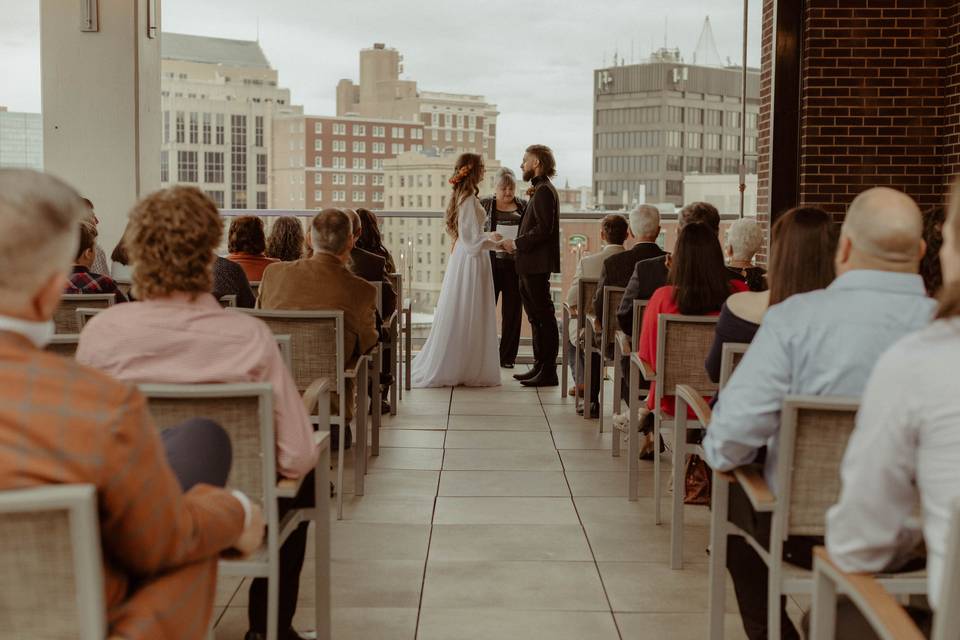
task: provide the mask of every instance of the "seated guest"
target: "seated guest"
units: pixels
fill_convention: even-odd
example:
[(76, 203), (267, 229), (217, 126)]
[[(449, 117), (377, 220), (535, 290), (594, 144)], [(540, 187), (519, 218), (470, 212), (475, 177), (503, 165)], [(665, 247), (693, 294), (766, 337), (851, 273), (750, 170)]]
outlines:
[[(91, 269), (96, 273), (101, 274), (111, 276), (110, 265), (107, 259), (105, 252), (99, 244), (95, 244), (94, 250), (95, 256)], [(84, 219), (96, 228), (99, 224), (99, 220), (95, 212), (93, 202), (86, 198), (82, 198), (83, 203), (86, 205), (87, 211)]]
[[(922, 279), (917, 273), (923, 250), (921, 214), (912, 198), (888, 188), (874, 188), (859, 195), (851, 204), (841, 231), (835, 261), (837, 277), (827, 289), (795, 295), (768, 310), (749, 349), (719, 398), (703, 443), (706, 462), (715, 470), (727, 471), (755, 461), (761, 448), (766, 445), (765, 478), (775, 493), (780, 408), (785, 397), (791, 394), (859, 396), (878, 357), (896, 340), (929, 324), (935, 303), (926, 296)], [(732, 577), (745, 630), (751, 639), (767, 638), (767, 568), (746, 540), (732, 535), (728, 543), (727, 567)], [(754, 512), (741, 488), (734, 484), (730, 489), (729, 520), (764, 545), (769, 540), (770, 516)], [(794, 564), (810, 568), (812, 548), (820, 539), (793, 536), (784, 542), (784, 557)], [(784, 638), (799, 637), (783, 612)]]
[(278, 261), (274, 258), (266, 257), (264, 253), (266, 246), (263, 221), (259, 217), (253, 216), (240, 216), (233, 219), (229, 227), (227, 259), (241, 266), (250, 282), (261, 281), (264, 268)]
[(238, 264), (220, 256), (216, 256), (213, 267), (213, 285), (212, 294), (217, 300), (227, 295), (236, 295), (236, 306), (240, 308), (255, 308), (256, 299), (244, 269)]
[[(314, 250), (314, 256), (293, 262), (275, 263), (265, 270), (258, 300), (259, 308), (277, 310), (340, 310), (344, 312), (344, 351), (348, 367), (354, 366), (358, 357), (368, 352), (378, 343), (379, 335), (376, 325), (376, 289), (365, 280), (351, 273), (348, 267), (353, 246), (353, 228), (349, 215), (340, 209), (324, 209), (311, 220), (309, 236)], [(343, 446), (350, 448), (351, 431), (347, 428)], [(347, 402), (348, 418), (351, 414), (353, 403)], [(353, 392), (348, 388), (348, 398)]]
[(761, 249), (763, 240), (763, 232), (756, 220), (752, 218), (742, 218), (732, 224), (728, 230), (725, 251), (728, 269), (733, 273), (736, 278), (746, 283), (750, 291), (763, 291), (767, 289), (764, 269), (753, 264), (753, 260), (757, 252)]
[[(628, 234), (628, 223), (622, 215), (612, 214), (604, 217), (601, 221), (601, 242), (603, 246), (599, 252), (582, 257), (578, 263), (576, 272), (566, 295), (567, 302), (575, 316), (582, 313), (578, 308), (579, 286), (581, 278), (599, 278), (606, 259), (624, 252), (623, 246)], [(584, 337), (577, 335), (577, 323), (570, 322), (567, 348), (570, 355), (569, 361), (573, 364), (574, 383), (583, 385), (583, 361), (576, 362), (576, 343)], [(593, 358), (590, 397), (590, 417), (599, 417), (600, 361), (600, 353), (595, 353)], [(584, 317), (588, 311), (582, 310)], [(588, 302), (592, 304), (592, 298)]]
[(943, 227), (945, 219), (945, 209), (941, 207), (933, 207), (924, 212), (923, 216), (924, 222), (924, 229), (923, 236), (927, 247), (920, 265), (920, 274), (923, 278), (928, 295), (935, 296), (943, 284), (942, 279), (940, 252), (943, 242)]
[[(701, 223), (692, 223), (684, 226), (677, 239), (674, 253), (671, 258), (667, 285), (659, 288), (654, 292), (644, 313), (638, 345), (638, 355), (654, 370), (656, 366), (657, 356), (658, 319), (661, 314), (706, 315), (718, 315), (721, 307), (731, 293), (747, 290), (744, 283), (736, 279), (731, 279), (723, 268), (723, 255), (713, 228)], [(673, 416), (674, 406), (674, 396), (663, 395), (661, 410)], [(652, 382), (646, 405), (650, 411), (654, 410), (656, 383)]]
[(117, 303), (122, 303), (128, 301), (110, 276), (92, 271), (91, 268), (95, 260), (95, 250), (97, 234), (96, 228), (92, 223), (85, 221), (80, 223), (80, 239), (72, 272), (64, 289), (64, 293), (71, 294), (114, 294)]
[(719, 382), (723, 347), (724, 343), (751, 343), (768, 308), (796, 294), (826, 288), (835, 277), (834, 259), (837, 242), (836, 226), (828, 213), (816, 208), (797, 208), (784, 213), (773, 226), (770, 266), (767, 276), (770, 290), (741, 292), (730, 296), (723, 305), (717, 323), (714, 341), (706, 361), (706, 369), (713, 382)]
[[(948, 217), (943, 227), (943, 243), (940, 252), (944, 283), (935, 323), (896, 342), (878, 361), (865, 388), (855, 430), (849, 441), (841, 469), (842, 489), (838, 503), (828, 511), (826, 543), (832, 559), (844, 571), (862, 573), (897, 571), (916, 554), (918, 543), (925, 542), (928, 574), (928, 601), (936, 611), (957, 604), (942, 601), (946, 547), (951, 510), (960, 493), (960, 443), (955, 436), (960, 420), (960, 396), (956, 391), (956, 366), (960, 352), (960, 183), (955, 183)], [(853, 622), (838, 614), (838, 638), (861, 638), (864, 634), (853, 635), (844, 628)], [(911, 525), (912, 516), (923, 507), (922, 530)]]
[[(632, 330), (633, 301), (650, 299), (654, 292), (659, 288), (666, 285), (669, 271), (668, 254), (665, 254), (636, 263), (617, 312), (620, 328), (629, 336)], [(684, 207), (678, 217), (678, 235), (687, 224), (696, 223), (705, 224), (713, 230), (719, 247), (720, 216), (718, 210), (713, 205), (703, 202), (694, 202)], [(718, 268), (729, 278), (732, 276), (721, 263)]]
[(396, 264), (389, 250), (384, 246), (377, 216), (367, 209), (358, 207), (357, 212), (361, 221), (360, 227), (361, 231), (360, 237), (355, 242), (356, 247), (384, 258), (386, 263), (386, 273), (392, 274), (397, 272)]
[[(0, 443), (0, 491), (64, 484), (90, 484), (96, 487), (103, 564), (105, 604), (110, 637), (137, 640), (160, 638), (196, 638), (207, 628), (213, 610), (219, 554), (232, 548), (245, 555), (260, 547), (263, 536), (263, 513), (242, 494), (223, 491), (231, 463), (229, 438), (221, 428), (207, 420), (192, 420), (159, 434), (139, 391), (70, 359), (42, 351), (53, 334), (52, 320), (77, 242), (78, 222), (87, 211), (77, 193), (55, 177), (27, 170), (0, 169), (0, 325)], [(5, 576), (9, 580), (26, 580), (28, 576)]]
[(294, 216), (282, 216), (273, 223), (266, 245), (265, 256), (281, 261), (293, 261), (302, 258), (304, 239), (303, 230), (300, 221)]
[[(216, 204), (195, 187), (174, 187), (153, 193), (138, 203), (131, 212), (127, 246), (134, 265), (133, 292), (140, 301), (114, 307), (98, 314), (81, 332), (76, 359), (128, 383), (191, 383), (268, 382), (272, 385), (278, 474), (288, 478), (306, 478), (297, 497), (280, 501), (280, 517), (291, 508), (314, 505), (312, 473), (318, 458), (313, 429), (295, 385), (269, 328), (257, 318), (222, 308), (211, 294), (214, 251), (221, 241), (222, 226)], [(288, 538), (280, 549), (280, 631), (290, 635), (308, 529), (305, 521)], [(265, 633), (267, 585), (265, 579), (255, 579), (251, 584), (249, 611), (251, 633)]]
[(382, 282), (382, 297), (381, 301), (382, 317), (389, 317), (397, 308), (397, 295), (392, 283), (387, 277), (386, 258), (358, 247), (357, 243), (363, 232), (362, 221), (357, 211), (350, 209), (344, 210), (350, 218), (353, 231), (353, 247), (350, 252), (350, 270), (356, 275), (369, 282)]
[(111, 262), (110, 269), (110, 273), (112, 277), (118, 280), (130, 281), (132, 277), (132, 269), (129, 258), (124, 243), (123, 236), (115, 246), (110, 257)]

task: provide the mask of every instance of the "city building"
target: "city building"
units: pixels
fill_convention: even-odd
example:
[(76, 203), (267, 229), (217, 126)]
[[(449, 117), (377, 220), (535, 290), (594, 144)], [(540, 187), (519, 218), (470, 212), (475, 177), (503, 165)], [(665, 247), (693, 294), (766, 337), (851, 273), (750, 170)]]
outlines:
[(424, 128), (424, 147), (435, 147), (441, 150), (453, 149), (456, 153), (470, 151), (481, 154), (486, 158), (496, 158), (497, 107), (480, 95), (458, 94), (419, 90), (417, 82), (399, 78), (403, 71), (403, 57), (396, 49), (388, 48), (383, 43), (377, 43), (371, 48), (361, 50), (359, 84), (347, 79), (340, 80), (337, 86), (337, 116), (355, 115), (368, 118), (380, 118), (420, 122)]
[[(593, 189), (599, 207), (610, 209), (628, 208), (638, 203), (669, 203), (679, 206), (691, 200), (684, 194), (684, 176), (692, 174), (722, 174), (739, 176), (741, 151), (741, 106), (742, 70), (738, 67), (713, 67), (684, 64), (678, 50), (661, 49), (646, 63), (614, 66), (596, 70), (594, 88)], [(746, 131), (745, 144), (747, 173), (756, 175), (760, 78), (759, 70), (747, 69)]]
[[(708, 202), (716, 206), (722, 215), (740, 215), (740, 180), (739, 175), (718, 175), (690, 174), (683, 177), (685, 203), (700, 201)], [(756, 216), (758, 176), (754, 174), (748, 174), (745, 181), (746, 187), (744, 194), (744, 216)]]
[(271, 209), (320, 209), (328, 207), (363, 207), (373, 209), (384, 209), (384, 162), (402, 153), (423, 150), (424, 127), (417, 122), (366, 118), (350, 116), (340, 117), (306, 116), (299, 114), (279, 115), (273, 122), (272, 156), (273, 160)]
[(8, 111), (7, 107), (0, 106), (0, 167), (24, 167), (43, 170), (43, 128), (42, 115), (38, 113), (16, 112)]
[(301, 108), (290, 106), (290, 91), (278, 86), (278, 72), (271, 67), (258, 42), (163, 33), (161, 39), (161, 95), (162, 127), (160, 178), (162, 186), (179, 183), (196, 185), (206, 191), (220, 207), (234, 209), (266, 209), (270, 201), (271, 142), (274, 116), (298, 112)]

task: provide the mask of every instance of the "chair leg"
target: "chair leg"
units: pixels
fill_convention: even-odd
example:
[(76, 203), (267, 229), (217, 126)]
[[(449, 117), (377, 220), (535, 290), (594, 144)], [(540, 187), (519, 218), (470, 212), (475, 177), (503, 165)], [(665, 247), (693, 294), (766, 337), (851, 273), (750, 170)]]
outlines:
[[(577, 339), (575, 345), (575, 354), (573, 365), (573, 370), (576, 371), (580, 361), (581, 361), (582, 352), (580, 344), (579, 333), (579, 324), (578, 322)], [(573, 381), (575, 392), (575, 408), (579, 408), (581, 405), (582, 396), (580, 390), (581, 385), (580, 385), (577, 380), (575, 375)]]
[(656, 406), (654, 410), (653, 449), (654, 455), (654, 491), (655, 513), (655, 524), (659, 526), (662, 522), (661, 513), (661, 494), (662, 490), (661, 475), (661, 456), (659, 448), (659, 444), (661, 439), (661, 411), (659, 406)]
[[(615, 342), (614, 351), (614, 391), (612, 415), (618, 414), (621, 410), (622, 402), (621, 392), (622, 378), (623, 374), (621, 365), (622, 361), (622, 355), (620, 351), (619, 342)], [(614, 424), (611, 430), (612, 439), (611, 446), (611, 453), (613, 457), (620, 457), (620, 435)]]
[(599, 381), (600, 385), (599, 390), (599, 412), (598, 416), (599, 424), (599, 433), (603, 435), (604, 425), (605, 391), (605, 378), (606, 368), (603, 356), (603, 347), (601, 347), (600, 355), (601, 365), (599, 375)]
[[(381, 374), (383, 367), (383, 353), (381, 349), (374, 357), (373, 398), (371, 403), (372, 425), (372, 435), (371, 456), (379, 456), (380, 442), (380, 431), (382, 419), (381, 411), (382, 397)], [(364, 462), (364, 470), (366, 473), (366, 459)]]
[(336, 489), (337, 505), (337, 520), (343, 520), (343, 502), (345, 490), (344, 483), (344, 466), (345, 462), (344, 458), (346, 425), (348, 424), (346, 417), (345, 402), (341, 400), (340, 405), (339, 427), (340, 443), (337, 454), (338, 460)]
[(584, 355), (583, 359), (584, 365), (584, 371), (583, 378), (584, 382), (583, 413), (584, 420), (591, 420), (590, 406), (592, 393), (592, 366), (593, 344), (593, 332), (589, 322), (586, 323), (584, 342)]
[(568, 391), (568, 379), (569, 375), (568, 370), (569, 365), (568, 360), (568, 351), (567, 347), (569, 332), (569, 316), (565, 306), (562, 314), (561, 331), (560, 337), (561, 347), (560, 353), (561, 361), (561, 398), (566, 398)]
[(814, 571), (814, 579), (812, 605), (810, 620), (810, 640), (834, 640), (835, 634), (837, 597), (835, 584), (823, 571)]
[(768, 573), (768, 629), (769, 637), (780, 638), (782, 625), (780, 600), (782, 593), (782, 584), (781, 579), (782, 575), (783, 539), (776, 539), (775, 526), (770, 538)]
[(354, 454), (355, 496), (364, 496), (364, 485), (367, 443), (367, 411), (368, 401), (367, 382), (368, 378), (366, 364), (362, 364), (359, 368), (360, 374), (357, 381), (357, 399), (354, 423), (356, 427)]
[(391, 405), (390, 416), (396, 416), (398, 409), (398, 389), (403, 388), (398, 379), (399, 365), (399, 342), (395, 330), (391, 338), (391, 354), (389, 368), (389, 372), (393, 379), (393, 383), (390, 387), (390, 401)]
[(631, 361), (629, 387), (630, 400), (628, 404), (629, 408), (628, 441), (628, 500), (637, 501), (639, 497), (639, 432), (638, 409), (640, 402), (637, 398), (639, 391), (639, 370)]
[(279, 640), (278, 622), (279, 590), (279, 561), (277, 557), (277, 553), (273, 553), (270, 562), (268, 581), (267, 625), (266, 640)]
[(330, 529), (329, 506), (329, 475), (330, 453), (329, 448), (325, 448), (321, 453), (315, 476), (314, 542), (315, 584), (315, 627), (317, 640), (331, 640), (331, 603), (330, 580)]
[(727, 480), (714, 471), (712, 487), (709, 578), (709, 589), (708, 640), (723, 640), (724, 633), (727, 539), (727, 518), (729, 485)]
[(683, 569), (683, 526), (684, 522), (683, 503), (684, 493), (683, 472), (686, 455), (686, 430), (687, 414), (686, 403), (678, 396), (676, 404), (676, 412), (674, 431), (674, 445), (672, 459), (672, 472), (673, 490), (671, 498), (672, 509), (671, 530), (671, 568), (675, 570)]
[(405, 384), (407, 392), (411, 390), (412, 376), (411, 362), (412, 360), (412, 313), (407, 311), (404, 325), (406, 330), (405, 343)]

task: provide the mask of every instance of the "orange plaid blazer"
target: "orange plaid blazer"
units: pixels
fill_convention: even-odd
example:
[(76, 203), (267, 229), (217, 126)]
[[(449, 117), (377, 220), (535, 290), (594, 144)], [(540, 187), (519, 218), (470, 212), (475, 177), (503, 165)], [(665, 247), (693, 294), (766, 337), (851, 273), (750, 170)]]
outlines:
[(234, 543), (243, 529), (243, 506), (223, 489), (200, 485), (184, 494), (170, 468), (144, 398), (133, 388), (65, 358), (38, 350), (24, 336), (0, 331), (0, 490), (61, 483), (90, 483), (97, 487), (104, 562), (106, 598), (111, 633), (130, 640), (149, 639), (187, 640), (204, 638), (214, 601), (218, 555)]

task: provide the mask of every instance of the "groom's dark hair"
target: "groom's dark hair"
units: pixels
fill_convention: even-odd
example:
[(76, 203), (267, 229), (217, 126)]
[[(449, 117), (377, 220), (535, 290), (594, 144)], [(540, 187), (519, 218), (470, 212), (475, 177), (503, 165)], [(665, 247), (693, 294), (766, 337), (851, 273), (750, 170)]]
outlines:
[(536, 144), (527, 147), (526, 152), (535, 156), (539, 161), (542, 173), (545, 177), (552, 177), (556, 175), (556, 162), (551, 149), (544, 145)]

